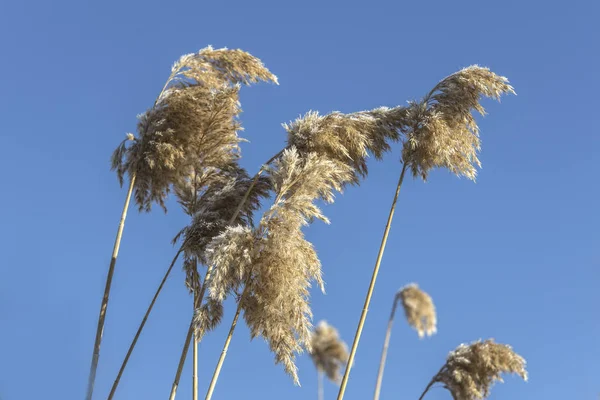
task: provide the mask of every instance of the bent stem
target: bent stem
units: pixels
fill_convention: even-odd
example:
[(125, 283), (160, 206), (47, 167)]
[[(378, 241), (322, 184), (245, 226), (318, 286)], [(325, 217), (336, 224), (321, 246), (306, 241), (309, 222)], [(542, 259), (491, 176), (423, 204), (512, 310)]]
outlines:
[[(434, 376), (428, 384), (421, 395), (418, 400), (422, 400), (425, 396), (427, 393), (437, 381), (438, 377), (442, 372), (444, 369), (444, 365)], [(451, 393), (454, 400), (457, 400), (454, 395), (455, 394)]]
[[(170, 398), (170, 400), (174, 400), (179, 383), (184, 364), (187, 357), (187, 354), (194, 330), (194, 322), (193, 324), (194, 316), (188, 329), (177, 371), (172, 387)], [(259, 178), (266, 169), (268, 165), (280, 156), (285, 149), (283, 149), (268, 160), (255, 175), (243, 198), (238, 205), (232, 216), (228, 222), (228, 226), (233, 224)], [(198, 304), (201, 305), (203, 301), (207, 282), (210, 276), (214, 266), (210, 265), (207, 270), (201, 289), (198, 296)], [(239, 317), (239, 312), (237, 314)]]
[(391, 206), (389, 215), (385, 229), (377, 258), (363, 308), (351, 350), (347, 365), (342, 381), (338, 395), (337, 400), (342, 400), (344, 396), (349, 377), (350, 371), (354, 361), (360, 338), (363, 329), (371, 299), (374, 289), (382, 258), (391, 226), (398, 198), (403, 181), (407, 166), (406, 162), (404, 164), (399, 179), (394, 198)]
[(86, 400), (91, 400), (94, 388), (96, 374), (99, 360), (100, 350), (109, 298), (111, 286), (123, 232), (124, 226), (131, 197), (135, 184), (136, 175), (131, 175), (130, 183), (126, 197), (120, 220), (116, 236), (106, 281), (98, 319), (98, 324), (95, 338), (93, 354), (88, 381)]
[(399, 298), (398, 293), (394, 297), (393, 305), (389, 319), (385, 337), (377, 378), (375, 391), (374, 396), (374, 400), (379, 400), (383, 376), (391, 334), (393, 322)]

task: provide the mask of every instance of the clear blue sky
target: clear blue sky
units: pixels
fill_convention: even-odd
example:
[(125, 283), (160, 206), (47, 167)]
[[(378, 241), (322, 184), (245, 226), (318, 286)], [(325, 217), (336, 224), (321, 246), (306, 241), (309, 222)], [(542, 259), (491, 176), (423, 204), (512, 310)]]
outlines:
[[(421, 342), (401, 317), (395, 326), (381, 399), (414, 399), (443, 362), (447, 352), (462, 342), (491, 337), (511, 345), (528, 360), (530, 383), (513, 378), (495, 387), (491, 399), (596, 399), (600, 390), (600, 333), (599, 140), (598, 129), (599, 56), (598, 1), (483, 2), (479, 1), (378, 2), (256, 1), (206, 2), (4, 1), (0, 7), (1, 74), (2, 78), (0, 168), (4, 192), (0, 199), (0, 244), (0, 399), (5, 400), (39, 399), (80, 399), (84, 397), (98, 308), (124, 194), (109, 168), (109, 154), (136, 124), (135, 116), (150, 106), (169, 73), (170, 65), (181, 55), (207, 46), (241, 48), (261, 58), (280, 79), (280, 86), (266, 85), (244, 88), (242, 96), (244, 136), (252, 142), (243, 146), (243, 165), (253, 172), (285, 143), (285, 133), (280, 125), (309, 110), (350, 112), (383, 105), (394, 106), (424, 95), (440, 78), (476, 62), (510, 78), (519, 96), (505, 97), (500, 105), (487, 100), (488, 116), (481, 120), (484, 167), (476, 184), (439, 170), (427, 184), (409, 180), (404, 188), (346, 398), (360, 400), (371, 398), (391, 299), (398, 288), (414, 280), (433, 296), (439, 315), (439, 334)], [(399, 147), (381, 163), (371, 162), (371, 174), (360, 188), (347, 190), (326, 212), (333, 222), (330, 226), (316, 223), (306, 231), (322, 259), (328, 295), (313, 291), (314, 320), (327, 319), (351, 343), (399, 170)], [(97, 399), (105, 398), (128, 345), (155, 288), (174, 253), (169, 240), (188, 221), (172, 200), (168, 216), (157, 209), (151, 214), (129, 213), (109, 307), (95, 395)], [(179, 265), (150, 319), (117, 394), (118, 399), (165, 399), (168, 395), (192, 308)], [(316, 399), (316, 373), (306, 354), (298, 359), (302, 388), (294, 387), (260, 339), (252, 342), (244, 325), (236, 332), (214, 399)], [(201, 395), (216, 362), (233, 309), (228, 302), (223, 325), (201, 343), (200, 362)], [(177, 398), (190, 399), (191, 375), (188, 362)], [(439, 388), (428, 395), (430, 400), (451, 398)], [(326, 385), (326, 398), (334, 398), (336, 387)]]

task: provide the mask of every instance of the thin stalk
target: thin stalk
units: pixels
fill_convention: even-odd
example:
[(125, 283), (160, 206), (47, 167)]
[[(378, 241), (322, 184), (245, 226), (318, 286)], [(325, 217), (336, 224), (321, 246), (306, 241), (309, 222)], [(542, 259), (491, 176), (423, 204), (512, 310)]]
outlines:
[(211, 399), (225, 358), (235, 329), (241, 312), (241, 309), (245, 295), (247, 292), (248, 285), (246, 284), (243, 292), (238, 302), (237, 309), (229, 331), (224, 345), (212, 378), (206, 395), (205, 400)]
[[(174, 400), (185, 361), (186, 360), (189, 347), (193, 334), (194, 328), (193, 317), (188, 329), (177, 371), (172, 387), (170, 398), (170, 400)], [(238, 205), (232, 216), (228, 222), (228, 226), (233, 224), (259, 178), (261, 174), (265, 171), (267, 166), (282, 154), (284, 150), (281, 150), (267, 161), (261, 168), (254, 177), (250, 185), (243, 198)], [(204, 297), (206, 287), (206, 283), (210, 277), (213, 267), (212, 265), (209, 265), (198, 297), (198, 304), (202, 304)]]
[(174, 257), (161, 282), (153, 297), (133, 339), (126, 355), (123, 361), (117, 376), (114, 382), (107, 400), (112, 400), (124, 371), (131, 355), (136, 345), (138, 340), (157, 299), (179, 256), (182, 253), (185, 242), (184, 242)]
[[(101, 306), (96, 335), (92, 360), (88, 382), (86, 400), (91, 400), (92, 398), (99, 358), (99, 354), (108, 302), (111, 285), (123, 231), (125, 220), (131, 197), (135, 184), (136, 174), (131, 175), (130, 183), (117, 234), (107, 277), (104, 294)], [(155, 107), (172, 79), (179, 71), (179, 69), (172, 71), (152, 106)]]
[(425, 389), (419, 398), (419, 400), (422, 400), (425, 396), (427, 392), (428, 392), (435, 382), (433, 379), (432, 379), (426, 387)]
[(380, 392), (387, 355), (394, 317), (398, 302), (399, 297), (397, 293), (394, 297), (393, 305), (389, 319), (385, 337), (377, 378), (376, 386), (374, 396), (374, 400), (378, 400), (380, 396)]
[[(445, 366), (443, 366), (438, 372), (431, 380), (428, 384), (425, 389), (422, 393), (418, 400), (422, 400), (425, 396), (428, 391), (430, 390), (437, 380), (438, 376), (441, 374), (444, 369)], [(456, 399), (453, 393), (452, 392), (452, 396), (454, 400), (456, 400)]]
[(106, 280), (104, 292), (99, 313), (98, 324), (95, 338), (93, 354), (88, 381), (86, 400), (91, 400), (94, 388), (95, 381), (99, 359), (100, 349), (103, 333), (110, 292), (115, 267), (123, 231), (132, 193), (135, 185), (136, 174), (131, 176), (130, 183), (123, 208), (116, 236), (108, 272)]
[[(198, 342), (197, 337), (195, 331), (193, 334), (193, 362), (192, 379), (193, 393), (192, 391), (193, 400), (198, 400)], [(194, 310), (199, 306), (198, 301), (198, 297), (196, 293), (194, 293)]]
[(318, 374), (318, 400), (324, 400), (324, 375), (322, 370), (318, 369), (317, 368)]
[(368, 311), (371, 299), (374, 289), (381, 262), (387, 241), (397, 202), (400, 191), (403, 181), (407, 166), (406, 162), (404, 164), (399, 179), (394, 198), (391, 206), (389, 215), (385, 229), (370, 283), (365, 300), (364, 305), (354, 339), (347, 365), (341, 384), (338, 395), (337, 400), (342, 400), (344, 396), (349, 376), (354, 360)]

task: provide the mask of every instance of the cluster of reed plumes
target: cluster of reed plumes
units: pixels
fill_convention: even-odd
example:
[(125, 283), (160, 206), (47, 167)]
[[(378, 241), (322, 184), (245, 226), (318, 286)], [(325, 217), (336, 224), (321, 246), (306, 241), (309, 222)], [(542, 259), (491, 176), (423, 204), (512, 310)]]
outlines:
[[(175, 64), (154, 105), (139, 117), (137, 135), (129, 134), (113, 153), (112, 165), (122, 185), (128, 176), (129, 189), (120, 223), (99, 318), (87, 400), (91, 399), (107, 303), (127, 208), (132, 194), (140, 211), (150, 211), (154, 202), (166, 210), (165, 203), (172, 190), (190, 222), (172, 241), (180, 246), (153, 298), (128, 351), (108, 399), (112, 396), (155, 302), (179, 255), (183, 254), (186, 287), (192, 293), (194, 310), (171, 392), (174, 399), (190, 342), (194, 341), (194, 400), (197, 396), (197, 343), (222, 321), (224, 299), (234, 294), (237, 309), (205, 398), (210, 400), (239, 317), (242, 313), (252, 337), (265, 338), (276, 360), (299, 385), (296, 356), (307, 349), (318, 370), (340, 384), (338, 400), (343, 398), (365, 320), (405, 172), (426, 179), (432, 168), (445, 167), (455, 174), (474, 180), (480, 163), (477, 155), (480, 148), (479, 130), (471, 112), (485, 113), (480, 101), (483, 96), (498, 99), (502, 94), (514, 92), (507, 79), (475, 65), (444, 78), (420, 101), (409, 102), (408, 106), (386, 107), (346, 114), (338, 112), (321, 115), (314, 111), (283, 125), (288, 137), (283, 149), (266, 162), (253, 177), (239, 165), (241, 155), (239, 87), (263, 81), (277, 83), (277, 79), (258, 59), (243, 51), (207, 48), (182, 56)], [(324, 292), (321, 263), (313, 244), (306, 240), (303, 229), (316, 220), (330, 223), (316, 203), (333, 203), (335, 194), (367, 177), (369, 155), (380, 160), (398, 140), (402, 143), (402, 169), (352, 349), (348, 350), (335, 329), (323, 321), (313, 330), (309, 295), (314, 283)], [(501, 372), (516, 372), (525, 377), (524, 361), (507, 347), (487, 341), (456, 349), (428, 387), (440, 381), (458, 400), (484, 398)], [(396, 305), (402, 304), (408, 322), (422, 338), (437, 332), (437, 317), (432, 298), (413, 283), (402, 288), (395, 296), (381, 361), (376, 392), (378, 398)], [(273, 201), (255, 225), (254, 215), (269, 197)], [(198, 267), (206, 266), (203, 280)]]

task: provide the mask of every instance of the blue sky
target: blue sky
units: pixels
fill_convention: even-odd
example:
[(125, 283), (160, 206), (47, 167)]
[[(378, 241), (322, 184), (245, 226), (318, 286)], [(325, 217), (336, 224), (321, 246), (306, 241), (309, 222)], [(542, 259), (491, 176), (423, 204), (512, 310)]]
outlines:
[[(598, 3), (593, 1), (460, 2), (259, 2), (135, 2), (23, 1), (0, 4), (2, 142), (0, 148), (3, 194), (0, 198), (2, 260), (0, 267), (0, 399), (5, 400), (38, 399), (80, 399), (84, 396), (99, 303), (124, 193), (109, 169), (109, 155), (126, 133), (135, 129), (136, 115), (151, 105), (169, 73), (170, 65), (181, 55), (207, 46), (241, 48), (261, 58), (280, 79), (280, 86), (262, 85), (243, 89), (244, 164), (252, 173), (284, 144), (285, 134), (280, 125), (309, 110), (350, 112), (383, 105), (394, 106), (424, 95), (440, 78), (475, 62), (509, 78), (519, 96), (504, 97), (502, 103), (484, 102), (490, 114), (481, 120), (484, 166), (476, 184), (438, 170), (427, 183), (409, 180), (403, 190), (346, 399), (370, 399), (392, 298), (398, 288), (413, 280), (432, 295), (438, 309), (439, 334), (423, 341), (399, 317), (392, 340), (381, 397), (415, 399), (450, 351), (462, 342), (491, 337), (511, 345), (528, 360), (529, 383), (512, 378), (494, 388), (491, 399), (590, 399), (598, 397), (600, 317), (600, 256), (598, 94)], [(351, 343), (400, 167), (398, 146), (381, 162), (372, 161), (370, 176), (359, 188), (351, 188), (324, 210), (333, 223), (329, 226), (316, 223), (306, 231), (322, 259), (328, 294), (313, 291), (312, 303), (316, 322), (324, 318), (337, 327), (345, 340)], [(102, 349), (95, 398), (105, 398), (128, 345), (155, 288), (174, 253), (169, 240), (188, 221), (172, 200), (169, 214), (129, 212), (114, 282)], [(116, 399), (162, 399), (167, 398), (192, 309), (179, 265), (157, 304), (117, 393)], [(214, 398), (315, 399), (316, 374), (308, 356), (298, 357), (302, 387), (294, 387), (260, 339), (251, 342), (243, 324), (236, 332)], [(234, 310), (228, 302), (223, 325), (203, 341), (200, 348), (200, 390), (203, 395)], [(177, 398), (190, 399), (191, 375), (188, 362)], [(430, 400), (451, 398), (440, 388), (427, 395)], [(334, 399), (336, 388), (328, 383), (325, 397)]]

